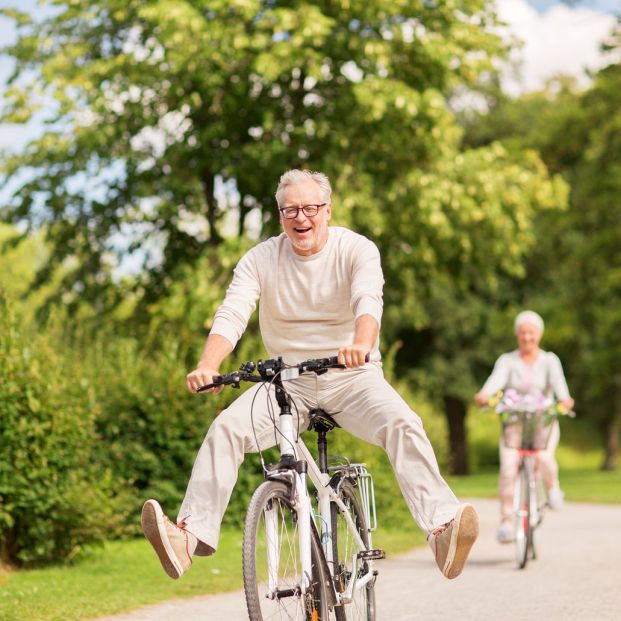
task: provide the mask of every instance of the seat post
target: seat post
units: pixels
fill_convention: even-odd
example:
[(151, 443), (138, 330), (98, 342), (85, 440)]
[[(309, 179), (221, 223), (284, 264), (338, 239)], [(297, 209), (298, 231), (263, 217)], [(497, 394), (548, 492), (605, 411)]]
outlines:
[(318, 449), (319, 463), (319, 468), (321, 473), (328, 473), (327, 442), (327, 432), (324, 428), (317, 431), (318, 435), (317, 445)]

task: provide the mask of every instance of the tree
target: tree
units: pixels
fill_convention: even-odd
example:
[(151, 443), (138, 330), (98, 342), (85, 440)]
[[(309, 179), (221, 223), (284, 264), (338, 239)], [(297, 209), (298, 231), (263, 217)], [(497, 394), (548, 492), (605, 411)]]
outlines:
[[(553, 343), (559, 350), (569, 370), (570, 382), (577, 398), (578, 413), (591, 419), (601, 430), (605, 452), (602, 468), (615, 469), (618, 457), (621, 420), (621, 356), (618, 345), (621, 321), (618, 309), (621, 302), (621, 213), (619, 206), (621, 159), (621, 63), (609, 64), (595, 76), (592, 86), (581, 93), (570, 81), (564, 80), (543, 92), (530, 95), (512, 102), (504, 102), (483, 119), (468, 128), (467, 135), (471, 144), (480, 145), (499, 137), (516, 149), (536, 145), (550, 171), (562, 174), (570, 186), (570, 207), (564, 214), (542, 214), (537, 221), (537, 244), (526, 265), (528, 277), (516, 291), (516, 297), (538, 308), (556, 326)], [(607, 44), (610, 50), (621, 50), (621, 32), (618, 25)]]
[[(498, 36), (491, 32), (497, 20), (492, 5), (482, 0), (434, 3), (419, 1), (268, 2), (256, 0), (130, 1), (102, 0), (86, 3), (52, 2), (58, 13), (38, 24), (18, 13), (4, 11), (21, 22), (21, 39), (7, 50), (18, 62), (2, 120), (16, 122), (29, 118), (40, 92), (57, 103), (49, 131), (22, 154), (6, 159), (3, 171), (7, 177), (28, 166), (32, 177), (17, 189), (3, 213), (6, 220), (44, 230), (52, 255), (35, 284), (43, 283), (62, 265), (64, 275), (57, 295), (70, 310), (84, 299), (96, 301), (99, 313), (131, 295), (143, 311), (178, 289), (174, 284), (196, 267), (199, 257), (223, 241), (225, 218), (235, 214), (238, 234), (244, 234), (249, 210), (260, 210), (263, 235), (277, 230), (272, 197), (278, 173), (294, 165), (328, 172), (335, 186), (337, 223), (351, 224), (377, 241), (383, 256), (387, 282), (385, 331), (391, 339), (428, 331), (447, 335), (446, 325), (467, 300), (492, 299), (504, 274), (515, 274), (530, 240), (530, 220), (538, 209), (562, 203), (562, 191), (532, 154), (509, 156), (500, 146), (460, 153), (461, 131), (447, 102), (456, 89), (477, 89), (494, 71), (493, 61), (506, 52)], [(457, 353), (436, 336), (419, 367), (437, 380), (429, 385), (446, 405), (454, 449), (465, 455), (464, 419), (466, 388), (451, 388)], [(137, 253), (144, 269), (124, 287), (114, 286), (115, 269), (128, 254)], [(233, 185), (240, 198), (218, 199), (218, 183)], [(448, 354), (454, 364), (442, 366), (431, 361)], [(454, 391), (458, 391), (459, 413), (453, 415)], [(464, 470), (464, 457), (457, 458), (454, 469)], [(466, 344), (474, 338), (460, 334)]]
[[(239, 232), (244, 233), (248, 211), (258, 206), (266, 232), (274, 231), (273, 194), (277, 174), (294, 165), (323, 169), (333, 177), (345, 201), (377, 206), (391, 200), (368, 187), (366, 194), (348, 190), (349, 171), (373, 178), (380, 188), (413, 168), (424, 166), (441, 150), (451, 131), (443, 95), (456, 85), (473, 86), (502, 49), (498, 37), (489, 31), (496, 19), (491, 6), (482, 0), (439, 3), (382, 1), (304, 2), (193, 0), (63, 2), (51, 0), (55, 15), (37, 23), (18, 11), (2, 11), (19, 23), (20, 40), (3, 50), (17, 60), (1, 121), (22, 122), (29, 119), (43, 97), (55, 105), (46, 133), (19, 155), (6, 159), (3, 169), (6, 178), (28, 167), (32, 176), (15, 191), (2, 216), (8, 221), (28, 224), (29, 231), (46, 224), (45, 233), (53, 254), (36, 282), (44, 282), (61, 264), (65, 270), (59, 296), (69, 305), (86, 296), (112, 304), (108, 293), (114, 270), (127, 254), (136, 254), (145, 269), (133, 284), (148, 303), (167, 292), (178, 266), (194, 264), (205, 248), (221, 241), (224, 216), (236, 212)], [(234, 183), (240, 201), (218, 199), (218, 181)]]
[(544, 165), (534, 152), (510, 153), (498, 142), (485, 148), (449, 152), (427, 171), (413, 171), (392, 189), (398, 197), (394, 207), (377, 212), (376, 219), (361, 218), (356, 228), (369, 230), (385, 250), (383, 260), (387, 284), (385, 288), (385, 333), (391, 339), (401, 340), (404, 345), (397, 358), (398, 367), (407, 373), (414, 384), (427, 390), (444, 410), (448, 425), (452, 473), (467, 474), (469, 466), (465, 425), (467, 406), (480, 382), (490, 353), (501, 338), (493, 327), (516, 307), (512, 297), (513, 283), (524, 277), (523, 262), (535, 243), (534, 221), (539, 212), (564, 208), (568, 188), (560, 178), (550, 178)]

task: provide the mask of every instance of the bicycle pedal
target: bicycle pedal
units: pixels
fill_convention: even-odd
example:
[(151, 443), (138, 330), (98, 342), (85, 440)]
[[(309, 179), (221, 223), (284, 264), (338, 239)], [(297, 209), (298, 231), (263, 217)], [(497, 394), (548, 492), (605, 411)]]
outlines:
[(384, 559), (386, 556), (384, 550), (380, 549), (373, 549), (361, 551), (357, 554), (357, 558), (364, 560), (377, 560)]

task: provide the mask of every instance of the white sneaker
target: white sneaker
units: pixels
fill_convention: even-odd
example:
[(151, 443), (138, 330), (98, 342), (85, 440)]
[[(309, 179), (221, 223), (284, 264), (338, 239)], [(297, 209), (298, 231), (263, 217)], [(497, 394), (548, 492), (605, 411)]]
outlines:
[(167, 518), (156, 500), (151, 499), (145, 502), (142, 510), (141, 521), (144, 534), (153, 547), (166, 573), (173, 579), (178, 579), (188, 570), (192, 563), (192, 557), (197, 545), (197, 540), (194, 535), (185, 530), (183, 524), (177, 525)]
[(506, 521), (502, 522), (497, 532), (496, 538), (499, 543), (510, 543), (515, 540), (514, 529), (514, 525), (510, 522)]
[(563, 508), (564, 504), (564, 493), (559, 487), (548, 490), (548, 501), (547, 503), (551, 510), (559, 510)]
[(478, 536), (479, 530), (479, 520), (475, 508), (467, 503), (460, 506), (454, 519), (433, 530), (428, 537), (428, 542), (434, 554), (439, 568), (445, 577), (452, 579), (459, 576), (465, 564), (472, 546)]

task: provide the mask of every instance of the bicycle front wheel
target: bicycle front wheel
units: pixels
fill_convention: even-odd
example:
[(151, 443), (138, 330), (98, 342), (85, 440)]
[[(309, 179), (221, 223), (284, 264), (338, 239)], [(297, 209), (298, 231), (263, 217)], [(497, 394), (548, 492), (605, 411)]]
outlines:
[[(352, 532), (346, 521), (344, 512), (333, 502), (331, 506), (332, 516), (332, 533), (333, 555), (335, 564), (334, 577), (337, 592), (345, 593), (352, 582), (355, 588), (351, 602), (335, 607), (336, 621), (375, 621), (375, 609), (374, 576), (362, 588), (356, 588), (356, 581), (366, 578), (371, 570), (367, 562), (358, 559), (352, 570), (352, 555), (357, 554), (359, 549)], [(341, 484), (340, 495), (343, 502), (348, 509), (357, 531), (367, 549), (369, 539), (367, 525), (364, 513), (356, 495), (354, 485), (347, 480)]]
[(533, 561), (537, 559), (537, 552), (539, 531), (539, 527), (543, 519), (544, 495), (543, 483), (540, 476), (535, 473), (536, 479), (536, 483), (531, 486), (530, 495), (530, 512), (529, 551), (530, 557)]
[(312, 568), (309, 588), (302, 594), (303, 572), (301, 562), (298, 526), (298, 515), (290, 500), (290, 489), (286, 484), (275, 481), (266, 481), (255, 491), (248, 508), (244, 530), (243, 549), (243, 576), (247, 607), (250, 621), (288, 620), (305, 621), (328, 621), (328, 609), (325, 585), (327, 579), (322, 568), (320, 546), (315, 536), (311, 532), (311, 550)]
[(516, 560), (519, 568), (522, 569), (526, 566), (531, 539), (530, 508), (529, 469), (525, 462), (521, 467), (516, 485), (514, 501), (515, 513), (515, 528)]

